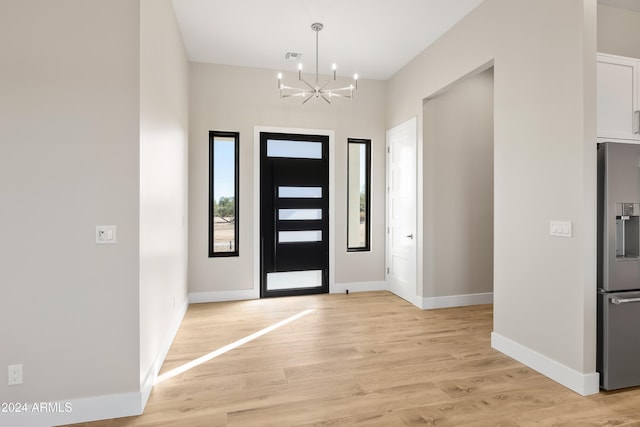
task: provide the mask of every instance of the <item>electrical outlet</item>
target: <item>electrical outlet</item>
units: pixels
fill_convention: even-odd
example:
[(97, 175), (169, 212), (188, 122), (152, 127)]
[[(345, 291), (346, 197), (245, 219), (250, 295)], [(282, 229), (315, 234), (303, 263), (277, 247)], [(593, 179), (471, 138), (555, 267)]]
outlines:
[(23, 381), (22, 376), (22, 366), (23, 365), (20, 364), (16, 365), (9, 365), (8, 368), (8, 385), (13, 385), (22, 384)]

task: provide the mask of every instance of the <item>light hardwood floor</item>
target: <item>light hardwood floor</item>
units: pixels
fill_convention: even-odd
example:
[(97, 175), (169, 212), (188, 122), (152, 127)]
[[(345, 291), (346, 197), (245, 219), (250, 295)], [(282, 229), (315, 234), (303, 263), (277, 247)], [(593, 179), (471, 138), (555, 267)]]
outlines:
[(154, 426), (408, 426), (640, 426), (640, 388), (582, 397), (491, 348), (492, 305), (422, 311), (388, 292), (368, 292), (345, 295), (325, 295), (191, 305), (165, 362), (161, 374), (307, 309), (315, 311), (269, 333), (155, 386), (142, 416), (81, 424), (88, 427)]

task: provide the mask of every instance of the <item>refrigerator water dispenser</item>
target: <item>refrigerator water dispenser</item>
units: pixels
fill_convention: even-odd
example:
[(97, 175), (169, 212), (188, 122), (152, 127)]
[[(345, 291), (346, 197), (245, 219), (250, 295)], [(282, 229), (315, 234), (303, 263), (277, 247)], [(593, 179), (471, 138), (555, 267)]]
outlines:
[(625, 259), (635, 259), (640, 258), (640, 203), (616, 203), (616, 257), (618, 260)]

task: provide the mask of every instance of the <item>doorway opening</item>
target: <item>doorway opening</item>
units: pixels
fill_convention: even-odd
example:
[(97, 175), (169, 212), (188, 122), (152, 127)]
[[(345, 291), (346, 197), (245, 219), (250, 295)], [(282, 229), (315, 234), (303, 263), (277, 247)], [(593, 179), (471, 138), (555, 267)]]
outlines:
[(493, 125), (494, 103), (494, 69), (492, 67), (466, 76), (425, 100), (423, 106), (423, 195), (422, 212), (424, 247), (423, 285), (422, 308), (438, 308), (493, 303), (494, 205), (494, 134)]

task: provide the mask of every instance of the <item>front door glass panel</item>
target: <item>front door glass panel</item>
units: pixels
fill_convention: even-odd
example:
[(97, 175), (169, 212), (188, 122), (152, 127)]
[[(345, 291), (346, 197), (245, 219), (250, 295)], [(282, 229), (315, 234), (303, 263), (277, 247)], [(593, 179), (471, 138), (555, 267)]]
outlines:
[(295, 158), (306, 159), (322, 159), (322, 143), (318, 142), (297, 141), (285, 140), (267, 140), (267, 157)]
[(322, 220), (322, 209), (279, 209), (278, 214), (278, 219), (287, 221), (290, 220)]
[(322, 187), (303, 187), (283, 186), (278, 187), (278, 198), (322, 198)]
[(299, 289), (318, 288), (322, 286), (322, 270), (308, 270), (304, 271), (297, 271), (281, 272), (267, 273), (267, 289), (272, 290)]

